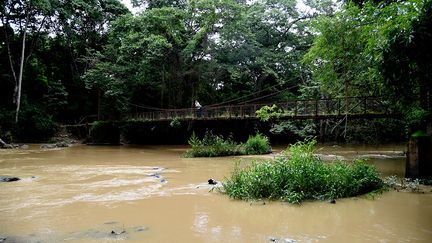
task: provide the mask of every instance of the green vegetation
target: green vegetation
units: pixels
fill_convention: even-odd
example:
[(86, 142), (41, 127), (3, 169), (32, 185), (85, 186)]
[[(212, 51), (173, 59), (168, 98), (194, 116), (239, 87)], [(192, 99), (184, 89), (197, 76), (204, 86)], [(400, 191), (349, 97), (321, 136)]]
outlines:
[(212, 132), (206, 131), (205, 135), (201, 141), (194, 133), (193, 133), (188, 142), (191, 147), (191, 150), (188, 150), (184, 155), (184, 157), (212, 157), (223, 156), (238, 155), (243, 154), (241, 146), (236, 143), (229, 138), (225, 139), (221, 136), (217, 135), (213, 135)]
[[(424, 130), (431, 121), (432, 112), (430, 72), (432, 68), (432, 24), (432, 0), (385, 1), (376, 0), (302, 1), (311, 11), (305, 12), (297, 8), (297, 0), (271, 0), (253, 1), (219, 0), (161, 1), (137, 0), (131, 1), (142, 10), (133, 15), (119, 0), (41, 0), (23, 1), (3, 0), (0, 9), (0, 137), (11, 136), (15, 139), (43, 139), (51, 134), (56, 123), (75, 124), (89, 116), (102, 120), (119, 121), (130, 113), (191, 107), (196, 99), (203, 105), (269, 104), (296, 99), (337, 98), (352, 96), (375, 96), (396, 113), (403, 114), (402, 122), (394, 122), (390, 127), (406, 126), (408, 135), (417, 130)], [(316, 136), (316, 131), (327, 131), (331, 137), (347, 141), (360, 136), (363, 125), (353, 121), (324, 121), (318, 126), (311, 121), (290, 122), (274, 124), (272, 131), (281, 134), (294, 130), (294, 134), (300, 137)], [(274, 122), (280, 115), (276, 106), (267, 106), (256, 112), (263, 121)], [(172, 128), (179, 127), (177, 121), (173, 119)]]
[(299, 203), (305, 200), (321, 200), (355, 196), (383, 189), (384, 185), (375, 168), (359, 160), (351, 163), (351, 164), (340, 162), (325, 163), (313, 154), (316, 141), (307, 142), (299, 142), (291, 146), (285, 156), (277, 158), (273, 161), (255, 162), (250, 166), (246, 168), (240, 168), (238, 162), (234, 171), (229, 179), (228, 178), (223, 187), (225, 193), (231, 197), (237, 199), (259, 199), (266, 198), (276, 200), (281, 200), (293, 203)]
[(114, 122), (106, 121), (98, 121), (93, 123), (91, 127), (89, 133), (90, 131), (89, 137), (87, 142), (97, 144), (119, 144), (120, 140), (120, 132), (118, 126)]
[(278, 108), (274, 103), (272, 106), (267, 106), (267, 105), (262, 107), (258, 110), (256, 111), (256, 115), (258, 119), (259, 119), (262, 121), (270, 121), (268, 120), (279, 118), (281, 115), (281, 113)]
[(230, 138), (226, 139), (219, 135), (215, 135), (210, 131), (206, 131), (206, 132), (202, 140), (197, 137), (195, 133), (193, 133), (188, 142), (191, 147), (191, 149), (185, 152), (184, 157), (207, 157), (230, 156), (234, 155), (255, 154), (265, 154), (271, 152), (271, 148), (269, 144), (268, 138), (262, 135), (258, 134), (254, 136), (250, 136), (245, 144), (238, 144)]
[(172, 119), (170, 123), (170, 127), (175, 128), (176, 128), (180, 127), (181, 123), (179, 119), (179, 118), (176, 117)]
[(319, 33), (314, 40), (313, 45), (303, 59), (303, 63), (309, 67), (313, 76), (304, 87), (304, 93), (321, 97), (339, 97), (372, 95), (385, 98), (392, 109), (404, 115), (409, 134), (420, 127), (425, 128), (427, 119), (431, 120), (431, 113), (423, 112), (432, 110), (431, 96), (426, 94), (432, 90), (431, 82), (425, 81), (430, 79), (430, 73), (432, 53), (431, 45), (425, 43), (432, 43), (432, 0), (383, 1), (346, 1), (341, 10), (331, 16), (322, 15), (312, 22), (312, 27)]
[(252, 155), (255, 154), (267, 154), (271, 152), (271, 147), (269, 141), (269, 140), (266, 136), (259, 134), (254, 135), (256, 136), (249, 136), (248, 140), (247, 141), (244, 145), (244, 149), (246, 154)]

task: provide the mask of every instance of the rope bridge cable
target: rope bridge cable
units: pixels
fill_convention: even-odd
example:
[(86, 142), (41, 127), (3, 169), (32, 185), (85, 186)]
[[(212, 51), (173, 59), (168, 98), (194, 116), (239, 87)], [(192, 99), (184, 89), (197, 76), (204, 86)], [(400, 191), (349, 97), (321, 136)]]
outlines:
[(272, 86), (271, 86), (259, 91), (254, 92), (243, 96), (226, 101), (209, 105), (206, 106), (208, 107), (219, 106), (225, 104), (230, 103), (234, 101), (240, 100), (247, 97), (257, 94), (261, 93), (272, 88), (279, 86), (284, 84), (277, 84)]
[(130, 103), (129, 104), (140, 108), (149, 109), (147, 110), (161, 111), (165, 111), (170, 109), (163, 108), (159, 108), (150, 106), (140, 105), (129, 102), (126, 103)]
[[(226, 104), (243, 99), (247, 97), (255, 95), (263, 92), (276, 87), (281, 86), (285, 84), (296, 80), (300, 78), (298, 77), (291, 77), (290, 79), (286, 80), (285, 80), (283, 84), (277, 84), (255, 92), (236, 98), (218, 103), (216, 103), (204, 106), (202, 107), (207, 107), (209, 108), (219, 106)], [(139, 104), (135, 104), (130, 102), (126, 102), (131, 105), (142, 108), (150, 110), (159, 111), (165, 111), (174, 110), (171, 108), (172, 109), (166, 108), (162, 108), (143, 105)], [(299, 87), (299, 85), (294, 85), (282, 90), (274, 92), (274, 93), (266, 95), (261, 97), (257, 97), (253, 99), (252, 100), (259, 100), (279, 93), (296, 87)], [(237, 104), (251, 102), (251, 100), (247, 100), (242, 102), (237, 102)]]
[[(219, 103), (208, 105), (206, 107), (220, 106), (221, 105), (229, 103), (254, 95), (265, 91), (272, 88), (283, 85), (284, 84), (278, 84), (271, 86), (259, 91), (252, 93), (251, 93), (247, 95), (230, 100)], [(294, 81), (300, 77), (293, 77), (284, 81), (284, 83), (288, 83), (292, 81)], [(298, 87), (300, 85), (295, 85), (295, 87)], [(238, 102), (241, 103), (246, 103), (244, 102)]]
[[(271, 86), (259, 91), (255, 92), (233, 99), (218, 103), (216, 103), (204, 106), (205, 107), (210, 107), (208, 108), (220, 106), (226, 104), (239, 100), (243, 99), (250, 96), (261, 93), (275, 87), (283, 85), (284, 84), (277, 84), (272, 86)], [(257, 97), (253, 99), (245, 101), (239, 102), (237, 104), (243, 103), (246, 104), (246, 103), (265, 98), (278, 94), (284, 91), (292, 89), (296, 87), (299, 87), (299, 85), (294, 85), (283, 89), (263, 96)], [(174, 109), (164, 108), (159, 108), (155, 107), (136, 104), (130, 102), (126, 102), (131, 105), (142, 108), (150, 110), (159, 111), (165, 111), (172, 110)]]
[(244, 104), (255, 101), (263, 99), (269, 97), (276, 95), (284, 91), (286, 91), (292, 89), (296, 87), (298, 87), (298, 85), (295, 85), (288, 87), (282, 90), (277, 91), (273, 93), (259, 97), (253, 99), (238, 103), (239, 104)]

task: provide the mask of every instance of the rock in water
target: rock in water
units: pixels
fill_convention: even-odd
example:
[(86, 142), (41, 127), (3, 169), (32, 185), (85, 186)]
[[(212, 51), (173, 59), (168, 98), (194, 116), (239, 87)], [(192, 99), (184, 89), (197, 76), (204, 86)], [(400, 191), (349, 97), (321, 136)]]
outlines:
[(56, 145), (54, 144), (43, 144), (39, 147), (42, 149), (51, 149), (56, 148)]
[(0, 148), (9, 149), (15, 148), (14, 147), (14, 146), (10, 144), (8, 144), (5, 142), (0, 138)]
[(65, 142), (60, 142), (55, 144), (57, 148), (69, 147), (69, 144)]
[(18, 181), (21, 179), (17, 177), (16, 177), (0, 176), (0, 182), (11, 182)]
[(216, 185), (217, 183), (217, 181), (212, 179), (209, 179), (208, 182), (208, 184), (212, 185)]
[(124, 230), (120, 232), (115, 232), (113, 229), (111, 232), (111, 235), (119, 235), (127, 233), (126, 232), (125, 230)]

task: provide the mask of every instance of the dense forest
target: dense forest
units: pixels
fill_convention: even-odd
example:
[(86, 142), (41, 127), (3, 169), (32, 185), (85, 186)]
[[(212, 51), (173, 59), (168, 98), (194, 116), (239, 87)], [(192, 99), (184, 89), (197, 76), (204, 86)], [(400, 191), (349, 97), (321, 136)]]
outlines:
[[(54, 133), (56, 124), (74, 124), (89, 116), (96, 116), (104, 120), (118, 120), (130, 111), (193, 107), (195, 99), (204, 105), (286, 101), (299, 98), (318, 98), (360, 96), (378, 96), (394, 110), (403, 115), (402, 121), (376, 121), (381, 127), (403, 129), (424, 129), (431, 117), (432, 97), (432, 0), (372, 0), (368, 1), (294, 0), (132, 0), (139, 11), (133, 15), (119, 0), (3, 0), (0, 9), (0, 139), (43, 139)], [(289, 122), (276, 124), (274, 131), (289, 129), (305, 130), (310, 124), (306, 121), (298, 125)], [(362, 122), (357, 127), (371, 127), (370, 122)]]

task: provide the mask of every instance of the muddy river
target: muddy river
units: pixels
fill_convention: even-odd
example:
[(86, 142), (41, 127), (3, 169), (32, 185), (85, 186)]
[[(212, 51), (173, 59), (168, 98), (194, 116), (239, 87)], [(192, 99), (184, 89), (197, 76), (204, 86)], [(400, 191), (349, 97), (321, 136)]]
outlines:
[[(337, 200), (336, 205), (325, 202), (307, 202), (299, 206), (278, 202), (249, 202), (232, 200), (206, 184), (209, 177), (220, 181), (229, 175), (233, 168), (235, 157), (185, 159), (180, 156), (187, 147), (175, 146), (140, 146), (94, 147), (82, 145), (62, 149), (44, 150), (32, 144), (29, 149), (15, 150), (0, 150), (0, 175), (18, 176), (23, 180), (15, 182), (0, 183), (0, 241), (9, 242), (107, 242), (114, 241), (137, 242), (432, 242), (432, 193), (430, 189), (423, 193), (388, 191), (373, 199), (364, 197)], [(375, 165), (383, 175), (403, 176), (405, 163), (402, 153), (404, 146), (370, 147), (339, 147), (325, 146), (317, 151), (323, 156), (350, 159), (357, 157), (370, 157), (369, 162)], [(245, 156), (247, 162), (253, 158)]]

